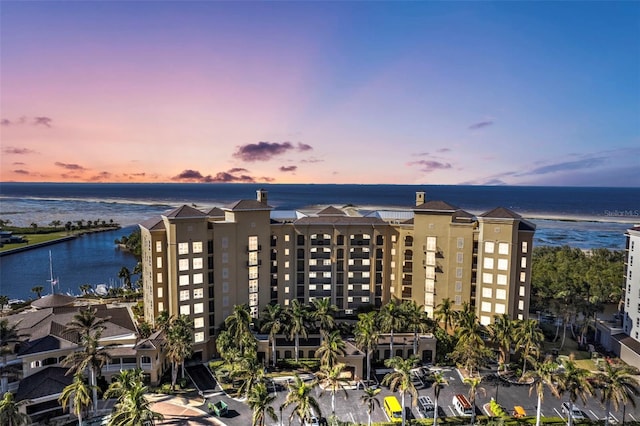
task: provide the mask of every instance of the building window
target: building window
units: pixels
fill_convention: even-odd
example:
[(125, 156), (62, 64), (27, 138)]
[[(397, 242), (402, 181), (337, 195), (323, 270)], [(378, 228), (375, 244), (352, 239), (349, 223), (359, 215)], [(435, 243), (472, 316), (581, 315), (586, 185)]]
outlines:
[(249, 236), (248, 239), (248, 247), (249, 251), (257, 251), (258, 249), (258, 237), (256, 236)]
[(187, 243), (179, 243), (178, 246), (178, 254), (180, 255), (184, 255), (189, 253), (189, 244)]
[(156, 252), (162, 252), (162, 242), (160, 241), (156, 241)]
[(221, 260), (223, 264), (225, 264), (229, 262), (229, 254), (227, 253), (222, 253)]
[(193, 284), (202, 284), (203, 282), (203, 274), (201, 273), (196, 273), (198, 274), (193, 274)]
[(523, 240), (521, 247), (522, 254), (523, 253), (527, 253), (528, 249), (528, 242), (524, 241)]
[(252, 266), (250, 267), (249, 268), (249, 279), (257, 279), (258, 277), (258, 267), (256, 266)]
[(485, 257), (483, 261), (483, 265), (484, 269), (493, 269), (494, 267), (494, 259), (489, 257)]
[(526, 268), (527, 266), (527, 259), (526, 257), (522, 257), (521, 260), (521, 268)]
[(526, 274), (525, 272), (521, 272), (520, 275), (520, 282), (524, 283), (525, 281), (526, 283)]
[(221, 240), (221, 245), (224, 249), (228, 248), (229, 244), (229, 238), (227, 237), (223, 237)]
[(194, 314), (199, 314), (203, 313), (203, 308), (204, 304), (202, 303), (195, 303), (193, 306), (193, 310)]
[(489, 273), (483, 273), (482, 277), (483, 279), (483, 283), (489, 284), (493, 284), (493, 274)]
[(455, 305), (459, 306), (460, 305), (462, 304), (462, 296), (460, 295), (455, 295), (454, 301)]
[(456, 278), (462, 278), (463, 274), (463, 268), (457, 267), (456, 270)]
[(436, 262), (435, 252), (427, 252), (426, 255), (426, 264), (431, 266), (435, 266)]
[(258, 265), (258, 253), (257, 251), (253, 251), (248, 253), (248, 264), (251, 265)]
[(189, 300), (190, 296), (190, 291), (188, 290), (181, 290), (179, 293), (179, 300), (181, 301), (185, 301)]
[(508, 260), (506, 259), (498, 259), (498, 270), (508, 270)]
[(163, 276), (161, 272), (158, 272), (156, 276), (156, 282), (158, 283), (162, 283), (163, 281)]
[(499, 243), (499, 249), (498, 247), (499, 253), (499, 254), (504, 255), (508, 255), (509, 253), (509, 244), (507, 243)]
[(495, 313), (498, 314), (503, 314), (506, 312), (505, 309), (505, 304), (501, 303), (496, 303), (495, 306)]
[(462, 290), (462, 282), (460, 281), (456, 281), (455, 284), (455, 291), (457, 292), (461, 292)]
[(157, 296), (158, 298), (162, 298), (163, 296), (163, 289), (162, 287), (158, 287), (157, 290)]
[(158, 268), (162, 268), (162, 257), (157, 257), (156, 260), (156, 267)]
[(204, 297), (204, 290), (201, 288), (197, 288), (193, 290), (193, 298), (196, 299), (200, 299)]
[(520, 297), (524, 297), (525, 295), (525, 286), (520, 286), (519, 291), (519, 295)]
[(194, 328), (198, 329), (204, 327), (204, 318), (202, 317), (197, 317), (195, 318), (194, 319)]
[(157, 307), (158, 305), (158, 312), (163, 312), (164, 310), (164, 306), (163, 302), (158, 302)]
[(506, 290), (504, 289), (497, 289), (496, 292), (496, 299), (501, 300), (506, 300)]
[(180, 308), (180, 314), (183, 315), (190, 315), (190, 305), (181, 305)]
[(284, 237), (284, 241), (287, 242), (291, 241), (290, 240), (290, 235), (286, 234)]
[(460, 237), (458, 238), (457, 239), (457, 248), (460, 249), (464, 248), (464, 238)]
[(229, 268), (225, 267), (222, 270), (222, 277), (223, 279), (227, 279), (229, 276)]
[(481, 305), (481, 311), (484, 312), (491, 312), (492, 310), (492, 306), (491, 302), (482, 302)]
[(193, 261), (193, 268), (191, 269), (202, 269), (203, 267), (203, 258), (194, 258)]
[(184, 271), (189, 270), (189, 259), (179, 259), (179, 263), (178, 268), (179, 266), (179, 271)]
[(189, 275), (180, 275), (179, 278), (179, 284), (180, 286), (189, 285), (190, 283), (189, 279)]
[(492, 288), (488, 287), (483, 287), (482, 290), (482, 297), (487, 298), (492, 298), (493, 296), (493, 292)]
[(507, 275), (505, 274), (497, 274), (496, 279), (496, 283), (499, 285), (507, 285)]
[(227, 293), (229, 290), (229, 283), (225, 281), (222, 285), (222, 289), (223, 293)]
[(427, 251), (435, 251), (436, 249), (436, 237), (427, 237), (427, 242), (426, 246)]
[(490, 254), (494, 253), (494, 249), (495, 245), (494, 242), (487, 241), (484, 245), (485, 253), (489, 253)]
[(201, 242), (193, 242), (192, 245), (192, 249), (193, 253), (202, 253), (203, 251), (203, 243)]
[(194, 339), (195, 343), (205, 342), (204, 341), (204, 332), (195, 332), (194, 335)]
[(284, 278), (285, 282), (289, 282), (290, 280), (290, 274), (284, 274)]
[(462, 252), (458, 252), (456, 258), (457, 256), (457, 263), (463, 263), (463, 261), (464, 257)]
[(362, 298), (362, 302), (365, 303), (369, 303), (370, 298), (368, 297), (370, 296), (363, 296)]

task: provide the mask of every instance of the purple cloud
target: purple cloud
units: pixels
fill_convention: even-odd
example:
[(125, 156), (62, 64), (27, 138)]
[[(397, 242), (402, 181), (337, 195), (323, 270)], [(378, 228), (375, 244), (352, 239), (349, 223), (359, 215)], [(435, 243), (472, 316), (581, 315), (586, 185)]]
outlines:
[(436, 151), (436, 152), (441, 153), (451, 152), (450, 151), (452, 150), (449, 148), (441, 148), (437, 150)]
[(59, 167), (61, 167), (67, 170), (72, 170), (81, 171), (86, 170), (84, 167), (77, 164), (64, 163), (60, 162), (55, 162), (54, 164)]
[(35, 153), (36, 152), (32, 150), (27, 148), (11, 147), (7, 147), (3, 149), (3, 153), (8, 154), (23, 155)]
[(17, 174), (28, 175), (30, 174), (30, 172), (26, 170), (20, 169), (16, 169), (18, 170), (13, 170), (13, 173)]
[(10, 120), (6, 119), (2, 119), (1, 121), (0, 119), (0, 125), (5, 126), (10, 126), (12, 124)]
[(420, 161), (415, 161), (407, 163), (407, 165), (412, 166), (419, 166), (421, 171), (427, 173), (437, 170), (449, 169), (453, 166), (449, 163), (445, 163), (437, 161), (427, 160), (418, 160)]
[[(202, 175), (199, 171), (187, 169), (178, 175), (170, 179), (177, 181), (196, 182), (207, 183), (231, 183), (235, 182), (248, 183), (252, 183), (257, 182), (255, 178), (246, 174), (238, 174), (236, 173), (248, 170), (241, 168), (233, 168), (225, 172), (219, 172), (214, 175)], [(262, 178), (263, 181), (271, 181), (271, 178)]]
[(41, 117), (35, 117), (34, 120), (34, 125), (38, 126), (39, 125), (43, 125), (50, 128), (53, 120), (49, 117), (43, 116), (39, 116)]
[(248, 172), (248, 170), (244, 168), (233, 168), (229, 170), (228, 169), (228, 173), (233, 174), (243, 172)]
[(281, 142), (283, 143), (262, 141), (255, 144), (250, 144), (239, 146), (233, 157), (249, 162), (260, 161), (267, 161), (274, 157), (285, 153), (292, 150), (296, 150), (301, 152), (308, 151), (313, 149), (310, 145), (299, 143), (295, 146), (290, 142)]
[(494, 121), (492, 120), (487, 120), (479, 122), (470, 125), (468, 128), (468, 129), (472, 130), (476, 130), (484, 128), (490, 126), (494, 124)]
[(293, 172), (297, 170), (297, 166), (293, 165), (295, 166), (282, 166), (278, 169), (282, 172)]
[(595, 167), (604, 163), (605, 159), (604, 157), (593, 157), (591, 158), (587, 158), (575, 161), (562, 162), (539, 167), (527, 172), (519, 174), (517, 176), (540, 175), (565, 171), (571, 171)]
[(93, 182), (97, 181), (101, 181), (105, 179), (107, 179), (111, 177), (111, 173), (104, 171), (94, 176), (93, 175), (90, 179), (89, 177), (89, 181), (93, 181)]

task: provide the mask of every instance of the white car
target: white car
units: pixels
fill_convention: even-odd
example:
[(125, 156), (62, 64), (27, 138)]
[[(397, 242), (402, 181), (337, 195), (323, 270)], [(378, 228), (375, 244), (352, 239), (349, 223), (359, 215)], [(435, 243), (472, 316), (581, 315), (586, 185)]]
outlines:
[(571, 411), (571, 417), (575, 420), (581, 420), (585, 419), (585, 417), (582, 411), (574, 405), (572, 409), (570, 411), (570, 403), (566, 402), (562, 402), (562, 407), (563, 413), (567, 414)]

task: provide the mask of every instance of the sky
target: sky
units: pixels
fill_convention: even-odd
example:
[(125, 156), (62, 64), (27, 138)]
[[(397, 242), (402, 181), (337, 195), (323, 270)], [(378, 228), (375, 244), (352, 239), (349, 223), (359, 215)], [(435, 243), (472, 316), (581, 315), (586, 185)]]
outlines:
[(209, 1), (1, 1), (0, 11), (0, 182), (228, 182), (615, 186), (640, 186), (640, 1), (477, 2), (429, 1), (402, 2), (368, 1), (225, 2)]

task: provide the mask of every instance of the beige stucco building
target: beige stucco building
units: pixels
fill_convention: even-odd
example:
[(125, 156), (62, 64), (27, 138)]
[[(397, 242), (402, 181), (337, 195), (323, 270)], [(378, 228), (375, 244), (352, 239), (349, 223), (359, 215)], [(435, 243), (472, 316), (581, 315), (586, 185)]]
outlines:
[(414, 300), (431, 315), (443, 298), (449, 298), (457, 310), (466, 302), (474, 306), (482, 324), (489, 324), (495, 315), (504, 313), (515, 319), (528, 317), (532, 244), (535, 226), (508, 209), (497, 208), (477, 216), (442, 201), (427, 200), (424, 192), (417, 192), (414, 205), (398, 210), (361, 211), (352, 207), (341, 209), (331, 206), (316, 212), (278, 211), (269, 206), (266, 191), (258, 189), (256, 199), (239, 201), (225, 208), (215, 208), (206, 212), (185, 205), (163, 216), (141, 223), (145, 318), (153, 323), (159, 313), (166, 310), (172, 315), (185, 314), (194, 319), (194, 349), (197, 357), (208, 358), (213, 355), (216, 331), (236, 304), (248, 304), (254, 317), (268, 304), (277, 303), (286, 308), (294, 298), (305, 304), (316, 298), (330, 298), (344, 316), (355, 315), (360, 307), (372, 305), (378, 307), (393, 298)]

